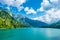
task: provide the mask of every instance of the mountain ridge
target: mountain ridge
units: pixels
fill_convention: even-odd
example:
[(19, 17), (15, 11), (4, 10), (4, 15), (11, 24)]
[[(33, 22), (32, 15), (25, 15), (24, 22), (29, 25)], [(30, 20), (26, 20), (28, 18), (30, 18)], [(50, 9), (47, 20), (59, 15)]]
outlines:
[(24, 25), (26, 24), (21, 22), (22, 21), (19, 22), (12, 17), (9, 13), (7, 9), (6, 11), (1, 8), (0, 9), (0, 28), (17, 28), (24, 27), (28, 27), (28, 25)]
[[(19, 20), (17, 21), (22, 21), (27, 23), (33, 27), (37, 27), (46, 26), (49, 25), (45, 23), (37, 20), (33, 20), (28, 18), (28, 17), (23, 16), (20, 14), (16, 15), (16, 14), (12, 17), (16, 16), (15, 19)], [(23, 17), (20, 17), (21, 16)]]

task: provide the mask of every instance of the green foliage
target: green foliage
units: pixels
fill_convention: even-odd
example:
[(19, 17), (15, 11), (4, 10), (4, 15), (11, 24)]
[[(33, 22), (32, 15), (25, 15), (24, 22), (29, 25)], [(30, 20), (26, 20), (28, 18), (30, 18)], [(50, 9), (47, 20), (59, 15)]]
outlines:
[(19, 22), (12, 17), (8, 11), (3, 11), (5, 10), (0, 9), (0, 28), (6, 28), (4, 29), (11, 28), (17, 28), (28, 27), (25, 23)]
[(59, 21), (55, 23), (54, 23), (49, 26), (51, 28), (60, 28), (60, 21)]

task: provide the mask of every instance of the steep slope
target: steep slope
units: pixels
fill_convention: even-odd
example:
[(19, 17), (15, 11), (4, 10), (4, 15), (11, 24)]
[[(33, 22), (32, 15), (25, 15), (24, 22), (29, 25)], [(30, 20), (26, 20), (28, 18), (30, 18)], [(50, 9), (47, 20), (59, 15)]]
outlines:
[(9, 10), (6, 11), (0, 8), (0, 28), (13, 28), (24, 27), (28, 27), (28, 25), (24, 25), (26, 24), (21, 22), (22, 21), (19, 22), (12, 17), (8, 11)]
[(19, 21), (24, 21), (22, 22), (29, 24), (27, 25), (31, 25), (31, 27), (38, 27), (36, 28), (40, 27), (44, 27), (48, 25), (48, 24), (45, 23), (37, 20), (33, 20), (26, 17), (20, 14), (15, 14), (17, 15), (12, 16)]
[(15, 19), (18, 21), (22, 21), (22, 23), (24, 23), (29, 26), (31, 27), (33, 26), (28, 23), (29, 22), (24, 21), (27, 19), (24, 18), (28, 18), (27, 17), (21, 14), (12, 14), (12, 15), (14, 18)]
[(57, 22), (52, 24), (48, 27), (55, 28), (60, 28), (60, 21)]
[(49, 25), (45, 23), (37, 20), (33, 20), (31, 19), (25, 18), (25, 21), (34, 27), (38, 27), (36, 28), (40, 27), (44, 27)]

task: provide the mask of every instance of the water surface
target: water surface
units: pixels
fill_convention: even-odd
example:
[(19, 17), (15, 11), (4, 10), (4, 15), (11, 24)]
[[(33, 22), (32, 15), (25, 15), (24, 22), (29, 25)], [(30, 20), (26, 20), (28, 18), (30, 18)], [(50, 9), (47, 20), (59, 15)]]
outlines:
[(43, 28), (19, 28), (15, 29), (10, 29), (4, 30), (0, 30), (0, 40), (47, 40), (52, 37), (55, 37), (60, 35), (60, 29), (55, 29)]

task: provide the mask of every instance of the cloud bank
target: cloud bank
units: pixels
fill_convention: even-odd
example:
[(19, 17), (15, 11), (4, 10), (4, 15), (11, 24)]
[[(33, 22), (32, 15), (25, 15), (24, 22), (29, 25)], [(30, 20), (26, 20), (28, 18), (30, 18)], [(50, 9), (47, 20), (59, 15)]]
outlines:
[(38, 10), (37, 8), (37, 11), (41, 12), (41, 11), (45, 13), (45, 15), (38, 17), (32, 19), (37, 20), (38, 20), (48, 23), (48, 24), (56, 22), (60, 20), (60, 0), (43, 0), (42, 4), (41, 2), (41, 6)]
[(10, 6), (16, 7), (18, 10), (19, 11), (24, 8), (24, 7), (21, 5), (27, 1), (25, 0), (0, 0), (0, 3), (8, 5), (7, 9), (8, 8), (9, 10)]

